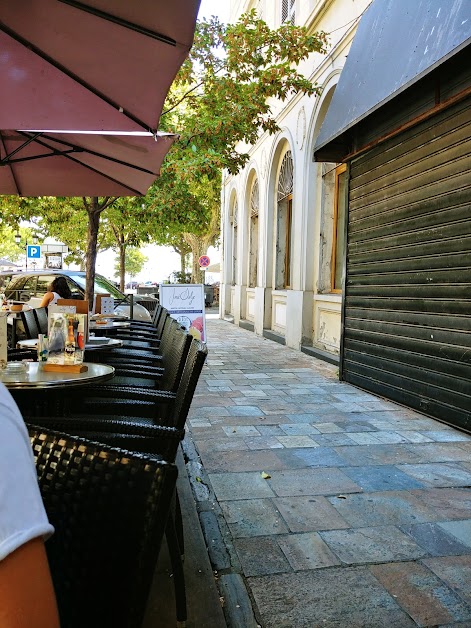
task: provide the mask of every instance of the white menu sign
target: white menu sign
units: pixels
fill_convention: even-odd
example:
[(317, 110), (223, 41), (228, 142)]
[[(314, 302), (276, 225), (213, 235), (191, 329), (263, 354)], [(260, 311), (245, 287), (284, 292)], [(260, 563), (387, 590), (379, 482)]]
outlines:
[(160, 284), (159, 289), (159, 296), (160, 304), (166, 308), (171, 316), (177, 320), (188, 332), (199, 340), (206, 343), (205, 310), (205, 305), (204, 288), (203, 284)]

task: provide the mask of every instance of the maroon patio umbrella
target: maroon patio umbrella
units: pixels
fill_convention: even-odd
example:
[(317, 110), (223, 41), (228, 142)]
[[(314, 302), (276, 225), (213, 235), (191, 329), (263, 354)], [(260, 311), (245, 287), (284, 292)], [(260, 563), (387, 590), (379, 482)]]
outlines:
[(87, 0), (83, 3), (72, 0), (0, 0), (0, 129), (35, 129), (47, 131), (79, 130), (106, 131), (156, 131), (165, 97), (176, 74), (187, 56), (193, 41), (195, 24), (200, 0)]
[(178, 136), (171, 134), (146, 135), (63, 133), (45, 133), (8, 130), (0, 132), (0, 194), (28, 196), (133, 196), (144, 194), (158, 175), (162, 162), (170, 147)]

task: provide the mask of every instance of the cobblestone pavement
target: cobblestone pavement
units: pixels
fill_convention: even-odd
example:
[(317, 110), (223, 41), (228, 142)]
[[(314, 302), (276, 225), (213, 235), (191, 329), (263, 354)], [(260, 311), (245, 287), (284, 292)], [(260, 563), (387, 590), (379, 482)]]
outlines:
[(437, 421), (338, 381), (337, 368), (209, 315), (207, 323), (209, 354), (190, 412), (189, 427), (192, 437), (186, 439), (187, 466), (193, 485), (203, 529), (225, 607), (227, 624), (236, 627), (353, 627), (471, 626), (471, 436)]

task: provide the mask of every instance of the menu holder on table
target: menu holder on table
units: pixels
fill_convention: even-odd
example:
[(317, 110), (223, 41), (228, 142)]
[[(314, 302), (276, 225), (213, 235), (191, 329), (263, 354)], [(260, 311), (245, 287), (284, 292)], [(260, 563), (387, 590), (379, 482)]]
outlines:
[[(92, 311), (93, 314), (101, 314), (112, 313), (114, 309), (114, 300), (108, 292), (104, 294), (98, 294), (94, 296), (94, 301)], [(111, 312), (109, 312), (110, 306), (112, 301), (112, 307)], [(103, 305), (105, 306), (103, 310)]]
[[(49, 365), (57, 366), (62, 368), (52, 370), (56, 370), (67, 372), (67, 368), (72, 369), (68, 372), (82, 372), (75, 367), (82, 365), (85, 346), (85, 337), (86, 321), (89, 315), (70, 311), (74, 306), (59, 305), (50, 308), (48, 315), (48, 350), (46, 363), (49, 367), (45, 370), (50, 370)], [(53, 311), (56, 309), (60, 311)]]
[(80, 373), (88, 371), (88, 366), (82, 363), (80, 364), (60, 364), (46, 363), (42, 366), (42, 370), (49, 372), (75, 373)]

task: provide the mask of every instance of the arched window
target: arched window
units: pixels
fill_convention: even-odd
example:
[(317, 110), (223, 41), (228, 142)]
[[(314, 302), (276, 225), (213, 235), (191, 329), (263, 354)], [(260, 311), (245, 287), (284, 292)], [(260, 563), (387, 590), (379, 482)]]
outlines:
[(293, 191), (293, 164), (291, 151), (287, 151), (284, 156), (281, 165), (279, 176), (277, 194), (276, 268), (275, 286), (278, 290), (291, 287), (291, 264), (292, 242), (292, 213)]
[(249, 235), (249, 277), (248, 283), (249, 287), (255, 287), (257, 284), (257, 267), (258, 249), (259, 227), (259, 187), (258, 178), (255, 178), (251, 189), (250, 202)]
[(282, 17), (281, 21), (282, 23), (289, 22), (294, 25), (295, 23), (295, 8), (296, 0), (282, 0), (282, 9), (281, 13)]
[(331, 272), (331, 288), (332, 292), (341, 292), (344, 262), (345, 246), (345, 226), (347, 202), (347, 188), (348, 184), (347, 177), (347, 169), (346, 164), (342, 164), (335, 169), (335, 190), (334, 205), (333, 234)]
[(232, 205), (230, 221), (231, 227), (231, 232), (232, 248), (231, 252), (232, 262), (232, 285), (236, 285), (237, 281), (237, 240), (238, 205), (237, 203), (237, 199), (235, 199)]

